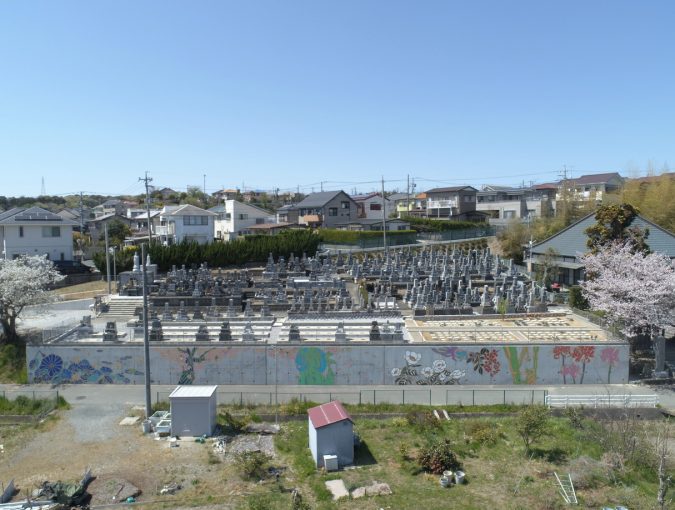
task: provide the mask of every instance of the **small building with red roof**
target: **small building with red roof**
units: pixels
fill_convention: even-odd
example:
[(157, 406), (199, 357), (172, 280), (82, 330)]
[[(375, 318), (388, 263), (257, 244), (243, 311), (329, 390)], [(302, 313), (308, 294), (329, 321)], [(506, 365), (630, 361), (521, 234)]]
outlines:
[(354, 460), (354, 444), (353, 421), (351, 417), (339, 401), (333, 401), (308, 409), (308, 418), (309, 446), (317, 468), (324, 467), (324, 456), (337, 456), (337, 462), (339, 467), (352, 464)]

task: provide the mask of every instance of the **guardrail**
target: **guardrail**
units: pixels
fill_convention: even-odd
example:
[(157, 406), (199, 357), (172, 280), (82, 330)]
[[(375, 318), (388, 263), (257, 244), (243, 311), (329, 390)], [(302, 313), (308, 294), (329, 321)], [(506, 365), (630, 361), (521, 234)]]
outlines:
[(545, 399), (545, 404), (550, 408), (565, 408), (573, 406), (580, 406), (597, 408), (608, 407), (646, 407), (655, 408), (659, 403), (659, 397), (656, 395), (640, 395), (625, 394), (621, 395), (547, 395)]

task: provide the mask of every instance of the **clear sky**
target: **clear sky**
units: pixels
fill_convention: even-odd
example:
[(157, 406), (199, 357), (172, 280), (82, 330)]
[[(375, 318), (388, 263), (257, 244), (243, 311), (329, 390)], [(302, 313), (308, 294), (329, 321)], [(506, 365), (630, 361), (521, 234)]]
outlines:
[(649, 159), (659, 168), (666, 162), (675, 163), (675, 1), (662, 1), (394, 1), (390, 0), (290, 1), (50, 1), (0, 1), (0, 195), (39, 195), (43, 176), (48, 195), (82, 191), (112, 194), (141, 192), (137, 179), (147, 171), (157, 185), (183, 190), (189, 185), (202, 186), (205, 173), (207, 192), (226, 187), (300, 189), (337, 189), (369, 191), (383, 175), (389, 188), (405, 189), (407, 174), (417, 180), (417, 191), (440, 185), (537, 182), (555, 180), (565, 165), (574, 177), (586, 173), (644, 171)]

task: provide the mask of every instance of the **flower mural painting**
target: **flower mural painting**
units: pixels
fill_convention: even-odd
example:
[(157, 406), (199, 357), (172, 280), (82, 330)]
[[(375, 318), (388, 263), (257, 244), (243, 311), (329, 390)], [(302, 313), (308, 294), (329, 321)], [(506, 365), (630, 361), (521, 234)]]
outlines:
[(422, 354), (412, 351), (408, 351), (404, 354), (405, 366), (401, 367), (396, 367), (391, 370), (391, 374), (394, 378), (397, 385), (408, 385), (412, 384), (423, 385), (449, 385), (460, 384), (460, 379), (466, 376), (465, 371), (457, 370), (449, 371), (445, 360), (439, 359), (433, 360), (430, 366), (421, 367)]
[(178, 347), (178, 352), (183, 355), (183, 365), (178, 384), (181, 385), (192, 385), (194, 382), (196, 377), (195, 370), (195, 364), (204, 362), (206, 359), (206, 355), (214, 349), (208, 349), (201, 354), (197, 356), (197, 347), (189, 348), (190, 347), (183, 349)]
[(472, 363), (474, 371), (476, 371), (480, 374), (486, 373), (490, 375), (491, 378), (498, 374), (501, 368), (498, 356), (498, 353), (495, 349), (481, 348), (480, 351), (468, 353), (467, 363)]
[(576, 384), (576, 379), (580, 372), (579, 366), (575, 364), (570, 364), (572, 365), (567, 365), (562, 367), (560, 371), (566, 383), (566, 377), (569, 376), (571, 377), (574, 384)]
[(553, 348), (553, 355), (554, 359), (561, 359), (561, 369), (559, 372), (563, 377), (563, 383), (567, 384), (566, 376), (570, 374), (568, 370), (565, 370), (565, 362), (567, 358), (571, 357), (572, 353), (572, 350), (570, 346), (566, 346), (558, 345)]
[(579, 384), (583, 384), (584, 376), (585, 376), (586, 364), (592, 361), (594, 357), (595, 353), (595, 346), (577, 346), (572, 351), (572, 358), (578, 363), (582, 363), (582, 370), (580, 379)]
[(601, 361), (605, 362), (608, 366), (607, 383), (611, 383), (611, 376), (612, 368), (618, 364), (619, 360), (619, 352), (618, 348), (612, 347), (606, 347), (601, 352)]
[(64, 384), (103, 384), (108, 383), (129, 384), (133, 382), (132, 377), (145, 374), (133, 368), (122, 368), (123, 359), (114, 364), (117, 368), (111, 367), (112, 362), (101, 361), (101, 368), (96, 368), (86, 359), (76, 360), (68, 364), (58, 355), (53, 353), (45, 354), (39, 351), (28, 365), (32, 375), (31, 381), (35, 383)]

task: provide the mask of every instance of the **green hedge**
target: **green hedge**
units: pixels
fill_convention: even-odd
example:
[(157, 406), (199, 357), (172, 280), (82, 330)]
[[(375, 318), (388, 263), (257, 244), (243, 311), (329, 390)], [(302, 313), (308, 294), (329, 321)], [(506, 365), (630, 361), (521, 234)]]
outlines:
[[(331, 229), (320, 229), (319, 232), (322, 242), (329, 244), (341, 244), (356, 245), (367, 239), (381, 239), (383, 235), (382, 231), (358, 231)], [(412, 238), (414, 243), (415, 230), (405, 230), (403, 231), (386, 231), (387, 238), (393, 240), (399, 238), (409, 239)]]
[(174, 264), (178, 267), (184, 264), (188, 267), (206, 262), (211, 267), (239, 266), (251, 262), (265, 262), (271, 252), (275, 258), (282, 256), (288, 258), (291, 253), (299, 256), (305, 253), (311, 256), (315, 254), (321, 240), (319, 236), (308, 230), (291, 230), (271, 236), (249, 236), (226, 242), (215, 242), (204, 244), (200, 244), (193, 242), (186, 242), (169, 246), (153, 244), (149, 251), (152, 262), (158, 265), (160, 271), (169, 271)]
[(486, 226), (485, 222), (456, 221), (448, 220), (439, 220), (428, 218), (422, 218), (410, 216), (404, 216), (401, 219), (410, 223), (411, 227), (416, 231), (423, 232), (436, 232), (453, 230), (477, 228)]

